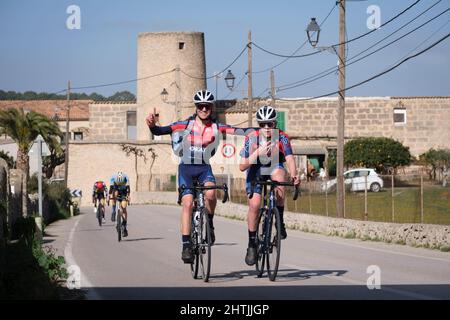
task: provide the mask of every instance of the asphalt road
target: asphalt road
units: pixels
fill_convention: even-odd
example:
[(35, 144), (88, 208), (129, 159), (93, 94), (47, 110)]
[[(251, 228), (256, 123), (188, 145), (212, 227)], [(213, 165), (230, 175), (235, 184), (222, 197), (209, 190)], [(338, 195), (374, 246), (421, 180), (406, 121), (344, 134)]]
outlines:
[[(284, 300), (301, 299), (450, 299), (450, 253), (404, 246), (324, 236), (288, 230), (288, 238), (283, 240), (279, 274), (275, 282), (271, 282), (267, 277), (257, 278), (254, 267), (247, 266), (244, 261), (247, 242), (247, 230), (245, 222), (215, 217), (216, 244), (212, 249), (212, 263), (210, 283), (191, 278), (189, 265), (183, 264), (181, 258), (181, 242), (179, 230), (180, 207), (168, 206), (130, 206), (128, 223), (129, 237), (119, 243), (113, 224), (110, 220), (110, 208), (107, 208), (107, 224), (99, 228), (91, 208), (83, 210), (83, 214), (74, 218), (70, 230), (65, 231), (66, 242), (64, 254), (69, 263), (79, 265), (81, 272), (81, 284), (88, 292), (89, 299), (242, 299), (280, 299)], [(367, 282), (373, 271), (368, 273), (368, 266), (377, 266), (380, 271), (381, 288), (369, 290)]]

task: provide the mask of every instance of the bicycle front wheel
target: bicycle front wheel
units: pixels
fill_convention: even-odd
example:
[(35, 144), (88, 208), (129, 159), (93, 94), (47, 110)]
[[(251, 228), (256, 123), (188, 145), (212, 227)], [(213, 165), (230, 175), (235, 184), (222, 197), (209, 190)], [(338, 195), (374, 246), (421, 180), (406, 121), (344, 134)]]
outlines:
[(265, 211), (266, 213), (265, 209), (261, 208), (259, 214), (257, 225), (257, 257), (255, 265), (257, 273), (257, 277), (260, 278), (262, 277), (264, 271), (264, 267), (266, 259), (266, 253), (265, 255), (266, 247), (266, 246), (264, 242), (264, 223), (266, 216)]
[(116, 227), (118, 235), (118, 241), (120, 242), (122, 238), (122, 211), (119, 204), (119, 207), (117, 209), (117, 217), (116, 219), (117, 223)]
[(202, 277), (204, 282), (208, 282), (209, 280), (211, 264), (211, 232), (210, 225), (209, 221), (210, 217), (208, 210), (204, 208), (200, 216), (200, 223), (199, 228), (200, 242), (198, 247), (200, 264), (200, 268), (202, 272)]
[(280, 216), (277, 208), (272, 208), (271, 214), (269, 214), (268, 227), (266, 230), (266, 233), (268, 231), (267, 237), (268, 241), (267, 254), (267, 269), (270, 281), (275, 281), (277, 274), (279, 266), (280, 255), (281, 251), (281, 238), (280, 234), (281, 226)]
[[(198, 279), (199, 263), (199, 243), (198, 239), (199, 239), (197, 232), (197, 228), (192, 222), (191, 227), (191, 239), (192, 245), (194, 252), (194, 261), (190, 266), (193, 279)], [(196, 210), (195, 208), (194, 211)]]
[(97, 208), (97, 217), (99, 225), (100, 226), (102, 226), (103, 211), (103, 207), (101, 203), (100, 202)]

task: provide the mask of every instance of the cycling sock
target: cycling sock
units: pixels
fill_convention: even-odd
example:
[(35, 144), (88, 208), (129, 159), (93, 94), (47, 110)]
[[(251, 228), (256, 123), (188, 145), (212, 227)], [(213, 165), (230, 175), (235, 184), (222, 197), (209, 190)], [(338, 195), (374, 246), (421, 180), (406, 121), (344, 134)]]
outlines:
[(190, 235), (182, 235), (182, 240), (183, 250), (187, 248), (191, 247)]
[(280, 221), (282, 225), (284, 222), (284, 206), (277, 206), (277, 208), (279, 212), (280, 216)]
[(249, 230), (248, 232), (249, 236), (249, 240), (248, 247), (252, 247), (255, 248), (256, 246), (256, 236), (257, 232), (255, 231), (251, 231)]

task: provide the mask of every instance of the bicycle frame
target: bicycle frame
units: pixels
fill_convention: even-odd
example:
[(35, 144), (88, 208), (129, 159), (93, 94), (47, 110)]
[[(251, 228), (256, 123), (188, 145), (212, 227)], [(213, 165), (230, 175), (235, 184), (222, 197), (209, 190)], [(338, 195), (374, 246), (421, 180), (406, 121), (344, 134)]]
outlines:
[[(197, 279), (199, 266), (201, 266), (202, 276), (204, 282), (208, 282), (209, 278), (211, 261), (211, 231), (209, 225), (209, 213), (206, 208), (204, 190), (213, 190), (222, 189), (224, 192), (224, 198), (221, 202), (225, 203), (228, 199), (228, 188), (225, 183), (223, 186), (205, 186), (195, 183), (194, 186), (188, 187), (183, 185), (177, 190), (179, 191), (178, 204), (181, 204), (183, 190), (190, 189), (194, 190), (194, 203), (191, 220), (191, 237), (195, 256), (194, 261), (191, 265), (191, 273), (194, 279)], [(198, 221), (196, 221), (196, 214), (199, 213)], [(207, 261), (204, 261), (204, 256)]]
[[(271, 281), (275, 280), (278, 270), (281, 247), (281, 239), (279, 233), (281, 229), (281, 223), (279, 213), (276, 207), (276, 187), (279, 186), (294, 186), (294, 185), (290, 183), (269, 180), (265, 181), (257, 181), (252, 183), (249, 199), (253, 197), (253, 189), (256, 184), (261, 184), (263, 188), (262, 199), (262, 206), (259, 213), (258, 220), (257, 238), (258, 242), (256, 269), (259, 277), (261, 277), (264, 271), (265, 265)], [(294, 198), (294, 202), (296, 200), (299, 194), (298, 186), (295, 186)], [(273, 252), (274, 248), (277, 250), (273, 262), (270, 256)], [(272, 240), (272, 227), (275, 227), (275, 236)], [(262, 219), (263, 219), (261, 229), (258, 229)], [(270, 191), (267, 193), (267, 187), (270, 186)], [(270, 262), (274, 263), (273, 269)]]

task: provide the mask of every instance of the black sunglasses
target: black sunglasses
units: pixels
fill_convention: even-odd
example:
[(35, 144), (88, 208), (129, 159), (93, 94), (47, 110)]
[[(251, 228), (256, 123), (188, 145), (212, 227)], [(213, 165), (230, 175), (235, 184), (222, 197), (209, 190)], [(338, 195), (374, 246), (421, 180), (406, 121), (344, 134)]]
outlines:
[(206, 108), (206, 110), (210, 110), (212, 109), (212, 105), (208, 104), (200, 104), (196, 105), (196, 107), (197, 109), (202, 110)]
[(275, 122), (269, 122), (265, 123), (259, 123), (259, 127), (261, 128), (265, 128), (267, 126), (269, 128), (274, 128), (275, 126)]

